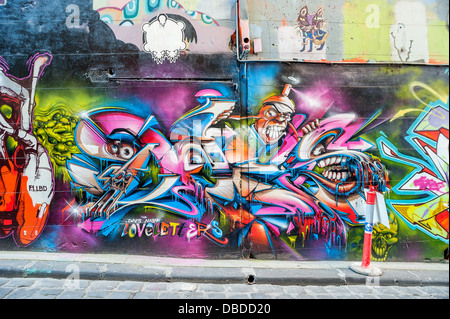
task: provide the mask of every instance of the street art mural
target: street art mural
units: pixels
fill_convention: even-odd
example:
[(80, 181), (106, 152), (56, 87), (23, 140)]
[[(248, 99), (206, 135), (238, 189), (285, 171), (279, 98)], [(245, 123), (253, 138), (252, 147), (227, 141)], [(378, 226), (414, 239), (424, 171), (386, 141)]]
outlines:
[[(86, 253), (101, 252), (207, 258), (274, 258), (300, 260), (359, 260), (362, 256), (367, 190), (372, 186), (379, 193), (378, 204), (387, 211), (384, 221), (374, 225), (372, 247), (373, 261), (440, 259), (448, 245), (448, 67), (417, 65), (341, 65), (273, 62), (240, 64), (227, 44), (234, 30), (201, 12), (187, 10), (180, 1), (98, 1), (88, 10), (79, 3), (70, 3), (72, 9), (79, 5), (80, 28), (68, 27), (63, 18), (61, 31), (68, 38), (64, 46), (38, 36), (37, 44), (22, 55), (12, 54), (22, 43), (9, 32), (0, 40), (11, 42), (0, 53), (0, 248)], [(297, 20), (304, 52), (325, 50), (328, 33), (324, 24), (324, 7), (319, 5), (314, 13), (303, 5)], [(220, 45), (212, 49), (204, 38), (221, 32)], [(63, 2), (57, 9), (70, 17), (75, 13)], [(95, 48), (96, 55), (83, 50), (87, 43)], [(394, 35), (398, 44), (401, 29)], [(43, 23), (43, 29), (56, 22)], [(71, 51), (85, 52), (75, 56)]]
[[(39, 237), (47, 220), (50, 205), (58, 206), (60, 220), (93, 239), (100, 246), (119, 242), (144, 241), (151, 251), (154, 245), (171, 252), (183, 249), (185, 254), (201, 254), (215, 248), (226, 252), (248, 250), (251, 257), (259, 254), (286, 255), (295, 258), (347, 258), (361, 249), (360, 232), (365, 221), (365, 189), (372, 185), (386, 197), (386, 203), (390, 210), (389, 225), (378, 224), (374, 230), (373, 251), (375, 260), (386, 260), (399, 241), (399, 219), (404, 220), (411, 229), (417, 229), (444, 243), (448, 243), (448, 159), (446, 155), (448, 140), (448, 105), (437, 101), (427, 106), (402, 138), (412, 143), (428, 162), (402, 155), (383, 131), (372, 129), (383, 127), (383, 122), (375, 124), (382, 113), (379, 109), (360, 116), (357, 112), (334, 112), (343, 106), (322, 87), (304, 87), (286, 84), (253, 105), (245, 115), (238, 101), (223, 94), (232, 92), (225, 87), (189, 89), (198, 104), (186, 107), (182, 114), (169, 125), (161, 123), (155, 105), (142, 105), (147, 111), (139, 111), (125, 100), (117, 105), (89, 105), (77, 113), (60, 102), (45, 110), (33, 110), (36, 87), (45, 67), (51, 69), (51, 56), (38, 54), (30, 60), (31, 74), (22, 80), (12, 76), (6, 63), (2, 64), (2, 104), (3, 155), (2, 182), (4, 211), (2, 221), (2, 238), (13, 234), (18, 246), (27, 246)], [(390, 170), (382, 158), (418, 167), (392, 188)], [(395, 200), (390, 198), (390, 192), (411, 194), (428, 191), (430, 196), (424, 200)], [(63, 199), (54, 195), (63, 184), (65, 188), (62, 205), (52, 203)], [(374, 144), (363, 136), (369, 131), (379, 136)], [(23, 218), (24, 208), (38, 218)], [(269, 70), (265, 73), (274, 77), (282, 75)], [(395, 121), (403, 116), (401, 112), (392, 117)], [(18, 199), (9, 197), (11, 193), (21, 194)], [(70, 229), (66, 226), (56, 231), (63, 233)], [(31, 91), (25, 90), (26, 83), (31, 83)], [(33, 230), (33, 237), (24, 237)]]

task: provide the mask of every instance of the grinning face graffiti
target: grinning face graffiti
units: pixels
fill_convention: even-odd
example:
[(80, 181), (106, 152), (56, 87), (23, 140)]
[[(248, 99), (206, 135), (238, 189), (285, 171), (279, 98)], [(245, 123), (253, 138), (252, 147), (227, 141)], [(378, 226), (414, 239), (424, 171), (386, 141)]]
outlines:
[(64, 106), (59, 106), (52, 109), (48, 112), (36, 114), (34, 133), (47, 150), (53, 163), (60, 167), (64, 167), (67, 160), (71, 159), (72, 154), (79, 152), (74, 139), (74, 130), (78, 122), (77, 118), (71, 115), (69, 110)]
[(288, 124), (291, 118), (292, 112), (285, 112), (281, 113), (274, 105), (265, 105), (260, 111), (258, 115), (260, 119), (256, 121), (255, 126), (256, 129), (261, 138), (265, 141), (266, 144), (272, 144), (277, 142), (284, 136), (287, 129)]
[(257, 117), (258, 119), (255, 124), (255, 128), (258, 134), (266, 144), (273, 144), (278, 142), (285, 135), (293, 113), (295, 112), (295, 105), (288, 97), (292, 87), (290, 84), (286, 84), (281, 95), (276, 95), (269, 98), (263, 102), (263, 106), (260, 111)]
[(347, 213), (351, 222), (358, 223), (358, 218), (365, 214), (364, 203), (364, 189), (374, 186), (380, 191), (384, 191), (388, 184), (388, 178), (385, 168), (378, 160), (363, 152), (369, 146), (360, 141), (353, 143), (347, 140), (353, 136), (353, 130), (358, 128), (347, 125), (355, 118), (350, 114), (346, 114), (308, 124), (308, 128), (303, 128), (303, 136), (298, 146), (297, 155), (301, 162), (302, 167), (299, 173), (299, 182), (307, 185), (314, 195), (329, 206), (343, 212)]
[(302, 161), (306, 161), (310, 167), (309, 171), (305, 173), (328, 192), (334, 195), (347, 196), (352, 194), (366, 187), (371, 183), (383, 187), (386, 182), (385, 170), (381, 163), (361, 151), (357, 151), (342, 147), (338, 147), (338, 141), (341, 136), (345, 135), (344, 129), (334, 127), (345, 127), (345, 121), (339, 124), (335, 121), (325, 121), (321, 124), (317, 121), (310, 124), (310, 128), (302, 131), (305, 133), (297, 151), (298, 156)]

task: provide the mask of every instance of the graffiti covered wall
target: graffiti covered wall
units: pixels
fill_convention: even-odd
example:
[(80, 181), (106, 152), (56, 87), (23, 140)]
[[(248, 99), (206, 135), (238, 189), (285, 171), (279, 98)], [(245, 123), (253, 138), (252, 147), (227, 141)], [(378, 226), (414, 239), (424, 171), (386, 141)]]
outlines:
[[(31, 250), (86, 253), (100, 252), (207, 258), (278, 258), (298, 260), (335, 259), (361, 259), (366, 211), (366, 191), (371, 187), (377, 191), (380, 220), (375, 226), (372, 253), (375, 261), (441, 259), (448, 244), (448, 65), (291, 63), (277, 62), (244, 62), (237, 59), (241, 37), (235, 32), (240, 18), (235, 1), (110, 1), (106, 0), (43, 2), (17, 1), (0, 6), (1, 19), (12, 22), (2, 25), (0, 72), (0, 248), (4, 250)], [(294, 0), (298, 10), (303, 11), (304, 4)]]

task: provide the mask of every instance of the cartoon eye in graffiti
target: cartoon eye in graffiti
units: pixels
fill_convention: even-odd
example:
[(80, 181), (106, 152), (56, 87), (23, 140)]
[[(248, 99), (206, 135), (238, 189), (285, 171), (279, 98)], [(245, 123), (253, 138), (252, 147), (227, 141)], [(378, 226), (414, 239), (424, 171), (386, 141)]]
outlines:
[(277, 117), (278, 113), (275, 109), (271, 109), (267, 110), (264, 114), (264, 117), (267, 119), (271, 119)]
[(300, 11), (298, 19), (300, 21), (305, 21), (305, 18), (308, 14), (308, 7), (306, 6), (304, 6)]
[(320, 143), (320, 144), (317, 145), (312, 151), (311, 157), (318, 156), (322, 155), (322, 154), (326, 153), (326, 149), (324, 145)]
[(310, 157), (312, 158), (320, 156), (326, 153), (327, 151), (327, 146), (340, 134), (337, 132), (331, 131), (326, 134), (322, 136), (320, 136), (316, 143), (315, 143), (311, 149), (310, 153)]
[(117, 155), (119, 151), (119, 146), (115, 143), (117, 142), (114, 142), (107, 146), (109, 147), (107, 148), (110, 153), (114, 155)]
[(119, 141), (113, 141), (108, 144), (107, 149), (110, 154), (118, 157), (125, 160), (128, 160), (132, 158), (136, 152), (132, 145), (126, 143), (122, 143)]
[(131, 159), (135, 153), (133, 148), (130, 146), (125, 145), (125, 146), (122, 147), (119, 152), (120, 157), (124, 158), (125, 159)]

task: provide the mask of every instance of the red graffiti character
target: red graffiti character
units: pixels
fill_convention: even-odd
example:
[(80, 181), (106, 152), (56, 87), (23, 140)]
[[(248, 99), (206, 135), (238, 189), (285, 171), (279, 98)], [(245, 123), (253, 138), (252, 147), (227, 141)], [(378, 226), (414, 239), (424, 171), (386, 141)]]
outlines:
[(0, 238), (8, 237), (12, 234), (17, 245), (22, 247), (30, 245), (37, 239), (44, 229), (48, 216), (49, 206), (54, 194), (54, 184), (51, 164), (47, 152), (32, 133), (32, 119), (35, 103), (36, 85), (45, 67), (50, 64), (52, 57), (48, 54), (37, 54), (27, 62), (31, 70), (29, 76), (20, 79), (8, 74), (8, 66), (0, 60)]

